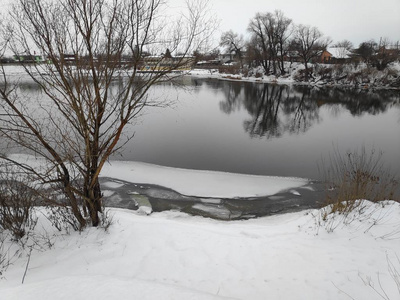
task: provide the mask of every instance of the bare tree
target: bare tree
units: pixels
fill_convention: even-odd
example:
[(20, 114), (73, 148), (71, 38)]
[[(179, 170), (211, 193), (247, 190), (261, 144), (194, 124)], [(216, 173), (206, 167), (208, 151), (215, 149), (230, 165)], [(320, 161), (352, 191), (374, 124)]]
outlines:
[(344, 48), (349, 51), (353, 49), (353, 47), (354, 47), (352, 42), (348, 40), (344, 39), (344, 40), (338, 42), (333, 45), (333, 47), (339, 47)]
[(376, 55), (372, 56), (372, 65), (378, 69), (379, 70), (384, 70), (391, 63), (399, 59), (400, 55), (400, 52), (398, 46), (398, 41), (397, 44), (393, 42), (388, 38), (380, 38), (379, 46), (378, 46)]
[(360, 56), (365, 63), (370, 63), (372, 58), (376, 53), (377, 49), (377, 44), (374, 40), (371, 40), (367, 41), (360, 43), (359, 47), (355, 50), (355, 53)]
[[(41, 54), (47, 63), (22, 64), (27, 75), (39, 86), (38, 97), (23, 98), (20, 87), (2, 67), (0, 87), (0, 127), (2, 136), (26, 151), (45, 160), (38, 168), (18, 161), (9, 156), (2, 157), (36, 176), (37, 180), (43, 184), (59, 186), (65, 196), (66, 201), (81, 229), (89, 222), (94, 226), (99, 226), (99, 215), (102, 211), (102, 195), (99, 179), (100, 172), (110, 156), (123, 146), (124, 128), (134, 120), (145, 106), (159, 104), (149, 99), (148, 92), (151, 86), (166, 79), (166, 75), (174, 71), (187, 69), (192, 59), (187, 54), (203, 48), (212, 31), (207, 13), (207, 1), (197, 0), (188, 2), (188, 11), (175, 22), (169, 17), (163, 15), (165, 2), (161, 0), (19, 0), (11, 13), (8, 36), (12, 36), (10, 48), (16, 56)], [(168, 48), (173, 53), (180, 53), (180, 57), (147, 57), (145, 53), (158, 54)]]
[(220, 42), (220, 46), (221, 46), (227, 49), (230, 53), (234, 52), (236, 57), (238, 58), (240, 63), (241, 67), (243, 67), (243, 50), (245, 46), (245, 44), (243, 36), (233, 32), (231, 29), (230, 31), (224, 32), (221, 36)]
[(284, 61), (289, 49), (289, 44), (290, 40), (289, 40), (293, 32), (292, 20), (284, 16), (283, 11), (276, 10), (274, 14), (276, 25), (275, 38), (277, 50), (277, 57), (279, 61), (279, 68), (282, 74), (286, 73), (284, 65)]
[(258, 53), (259, 57), (258, 59), (263, 67), (266, 74), (270, 72), (271, 63), (272, 59), (271, 54), (271, 50), (269, 46), (269, 38), (267, 30), (268, 26), (268, 17), (264, 14), (257, 13), (255, 17), (251, 20), (249, 25), (248, 30), (252, 35), (251, 43), (249, 45), (255, 48), (253, 52), (256, 54)]
[(292, 32), (291, 28), (292, 20), (284, 16), (283, 12), (277, 10), (273, 13), (257, 13), (254, 19), (251, 20), (248, 29), (253, 36), (252, 41), (258, 44), (257, 48), (262, 49), (262, 60), (268, 60), (262, 63), (267, 74), (272, 66), (272, 74), (278, 74), (277, 69), (278, 67), (281, 74), (285, 74), (284, 62), (284, 58), (287, 52), (289, 38)]
[(293, 42), (292, 47), (296, 50), (303, 61), (305, 66), (305, 80), (308, 81), (310, 73), (309, 71), (308, 64), (312, 59), (318, 57), (326, 47), (330, 44), (330, 39), (324, 38), (322, 33), (316, 27), (312, 27), (308, 25), (298, 25), (296, 28)]
[(261, 52), (262, 52), (258, 47), (258, 43), (255, 37), (253, 36), (247, 41), (246, 46), (246, 59), (245, 57), (246, 62), (249, 66), (250, 67), (255, 67), (261, 65), (261, 59), (262, 55)]

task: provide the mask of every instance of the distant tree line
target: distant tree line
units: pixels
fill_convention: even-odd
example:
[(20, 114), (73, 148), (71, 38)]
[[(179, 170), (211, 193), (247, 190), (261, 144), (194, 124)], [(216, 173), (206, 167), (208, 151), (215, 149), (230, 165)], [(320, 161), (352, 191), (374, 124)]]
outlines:
[[(274, 12), (258, 13), (250, 21), (247, 29), (250, 34), (250, 38), (246, 41), (243, 36), (230, 30), (222, 34), (220, 40), (220, 44), (228, 53), (232, 53), (234, 58), (239, 64), (241, 69), (245, 65), (252, 67), (262, 67), (264, 74), (269, 75), (286, 75), (288, 66), (284, 61), (296, 61), (301, 62), (305, 65), (304, 76), (306, 82), (312, 70), (309, 67), (309, 63), (319, 60), (322, 54), (332, 42), (330, 38), (325, 36), (318, 28), (310, 25), (296, 24), (281, 11), (275, 10)], [(400, 48), (399, 43), (395, 44), (386, 39), (381, 39), (379, 43), (372, 40), (361, 43), (358, 48), (354, 49), (353, 45), (350, 41), (344, 40), (332, 45), (344, 53), (335, 54), (339, 56), (337, 62), (345, 62), (344, 58), (350, 54), (354, 61), (358, 62), (362, 61), (375, 67), (379, 70), (385, 69), (389, 63), (399, 59)]]
[(384, 70), (391, 63), (395, 61), (400, 59), (400, 46), (399, 42), (393, 43), (389, 39), (385, 38), (381, 38), (378, 44), (375, 40), (366, 41), (361, 43), (358, 48), (354, 50), (354, 53), (358, 55), (364, 62), (371, 65), (379, 70)]

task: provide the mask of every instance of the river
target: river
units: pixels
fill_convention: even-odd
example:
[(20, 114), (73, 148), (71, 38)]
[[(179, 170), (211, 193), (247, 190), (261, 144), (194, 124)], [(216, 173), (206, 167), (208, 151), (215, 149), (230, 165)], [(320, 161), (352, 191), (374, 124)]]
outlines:
[(348, 151), (360, 151), (364, 147), (369, 151), (383, 152), (381, 162), (395, 174), (400, 175), (400, 92), (386, 90), (374, 91), (337, 88), (275, 85), (260, 83), (225, 81), (210, 79), (185, 78), (179, 85), (165, 84), (154, 86), (150, 96), (157, 99), (170, 101), (171, 105), (165, 108), (149, 108), (144, 114), (128, 131), (136, 134), (113, 159), (140, 161), (174, 167), (263, 175), (304, 177), (317, 180), (323, 179), (321, 170), (331, 156), (338, 154), (342, 155)]

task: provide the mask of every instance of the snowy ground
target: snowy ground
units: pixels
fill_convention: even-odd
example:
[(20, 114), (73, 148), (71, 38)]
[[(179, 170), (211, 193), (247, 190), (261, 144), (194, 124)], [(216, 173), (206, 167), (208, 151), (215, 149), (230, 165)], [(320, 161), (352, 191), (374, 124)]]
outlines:
[(391, 202), (375, 213), (374, 218), (385, 217), (369, 230), (372, 220), (361, 223), (357, 220), (345, 227), (338, 219), (338, 227), (331, 233), (316, 225), (318, 211), (297, 213), (263, 218), (249, 221), (223, 222), (171, 212), (158, 213), (150, 216), (139, 216), (134, 211), (112, 210), (114, 224), (107, 233), (100, 229), (88, 229), (82, 233), (73, 233), (68, 236), (53, 236), (51, 230), (46, 233), (54, 244), (50, 250), (32, 252), (24, 284), (20, 284), (28, 261), (25, 254), (8, 269), (0, 283), (1, 299), (75, 299), (283, 299), (353, 299), (381, 299), (376, 293), (362, 281), (368, 280), (380, 291), (379, 283), (391, 299), (398, 299), (399, 295), (395, 282), (389, 274), (390, 262), (400, 269), (396, 254), (400, 253), (399, 204)]
[[(194, 69), (189, 72), (189, 76), (204, 78), (211, 78), (224, 80), (237, 81), (243, 81), (265, 83), (291, 84), (300, 84), (295, 81), (291, 75), (283, 77), (279, 77), (272, 75), (268, 76), (264, 75), (261, 77), (256, 77), (252, 76), (248, 77), (244, 77), (243, 75), (237, 74), (223, 74), (219, 73), (217, 69)], [(304, 69), (304, 67), (300, 64), (296, 64), (297, 69)]]
[[(35, 230), (36, 240), (41, 239), (42, 249), (35, 246), (28, 263), (29, 247), (7, 270), (0, 281), (0, 299), (36, 300), (57, 299), (142, 299), (261, 299), (382, 299), (368, 284), (372, 284), (379, 293), (387, 293), (389, 299), (398, 299), (400, 294), (392, 266), (400, 272), (400, 260), (400, 203), (388, 202), (375, 204), (365, 201), (358, 212), (345, 218), (337, 215), (323, 220), (324, 210), (313, 210), (243, 221), (218, 221), (171, 211), (143, 216), (134, 211), (110, 209), (114, 222), (107, 233), (102, 229), (90, 228), (81, 233), (74, 232), (69, 235), (62, 235), (50, 227), (47, 220), (43, 217), (44, 209), (39, 211), (40, 220)], [(131, 165), (114, 163), (105, 170), (106, 175), (122, 176), (126, 179), (136, 180), (134, 173), (145, 174), (151, 169), (155, 179), (167, 177), (176, 182), (180, 182), (179, 178), (189, 178), (179, 184), (191, 195), (203, 190), (191, 185), (190, 177), (200, 173), (212, 189), (216, 184), (215, 173), (166, 168), (143, 164)], [(255, 179), (254, 185), (271, 185), (271, 193), (277, 182), (250, 176), (248, 180)], [(280, 189), (297, 186), (299, 180), (280, 178)], [(229, 179), (233, 183), (244, 176), (218, 173), (219, 178)], [(27, 269), (24, 284), (20, 284)]]

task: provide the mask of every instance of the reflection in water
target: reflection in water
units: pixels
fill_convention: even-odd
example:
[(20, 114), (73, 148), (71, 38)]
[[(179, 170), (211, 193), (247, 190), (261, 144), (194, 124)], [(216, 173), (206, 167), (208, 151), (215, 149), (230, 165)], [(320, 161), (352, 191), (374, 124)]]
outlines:
[(327, 105), (335, 117), (339, 117), (341, 113), (347, 110), (354, 116), (361, 116), (365, 114), (375, 115), (386, 112), (388, 108), (399, 102), (400, 94), (394, 91), (383, 91), (376, 93), (360, 90), (333, 88), (316, 88), (301, 86), (288, 86), (253, 83), (240, 83), (208, 81), (204, 84), (222, 89), (225, 95), (225, 100), (220, 103), (220, 108), (224, 113), (229, 114), (244, 107), (252, 118), (244, 121), (244, 127), (251, 137), (264, 137), (268, 138), (281, 137), (284, 133), (297, 134), (305, 132), (320, 121), (320, 108)]
[(249, 132), (252, 137), (268, 135), (266, 136), (269, 137), (275, 136), (277, 137), (281, 136), (283, 126), (281, 126), (282, 122), (279, 113), (284, 91), (284, 86), (276, 86), (260, 85), (260, 87), (252, 89), (245, 89), (244, 107), (245, 107), (252, 117), (252, 120), (248, 120), (244, 121), (244, 127), (247, 132)]

